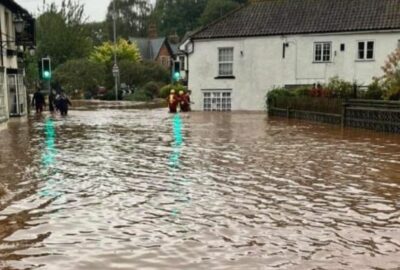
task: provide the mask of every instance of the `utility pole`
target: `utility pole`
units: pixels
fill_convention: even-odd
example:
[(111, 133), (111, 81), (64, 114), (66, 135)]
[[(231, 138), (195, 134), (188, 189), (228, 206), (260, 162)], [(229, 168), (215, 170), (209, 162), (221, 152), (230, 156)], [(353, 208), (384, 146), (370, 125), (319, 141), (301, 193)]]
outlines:
[(118, 85), (119, 69), (117, 63), (116, 50), (117, 50), (116, 31), (116, 17), (117, 17), (115, 5), (115, 0), (111, 0), (113, 1), (113, 26), (114, 44), (114, 65), (112, 70), (115, 80), (115, 94), (116, 102), (118, 99)]

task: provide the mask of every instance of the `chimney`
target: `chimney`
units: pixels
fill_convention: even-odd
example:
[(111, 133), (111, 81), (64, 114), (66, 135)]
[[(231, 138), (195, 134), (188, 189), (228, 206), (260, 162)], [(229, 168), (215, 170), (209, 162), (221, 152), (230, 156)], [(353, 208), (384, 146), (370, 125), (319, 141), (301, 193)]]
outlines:
[(178, 44), (179, 42), (179, 37), (176, 32), (176, 30), (173, 34), (168, 36), (168, 41), (172, 44)]
[(157, 33), (157, 27), (155, 23), (150, 23), (148, 29), (148, 38), (152, 39), (157, 38), (158, 34)]

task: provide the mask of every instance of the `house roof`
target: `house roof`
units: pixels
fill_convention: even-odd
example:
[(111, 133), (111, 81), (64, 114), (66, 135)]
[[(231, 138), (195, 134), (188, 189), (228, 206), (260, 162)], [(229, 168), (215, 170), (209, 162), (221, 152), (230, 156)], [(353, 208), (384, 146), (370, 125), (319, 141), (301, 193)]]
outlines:
[(242, 7), (230, 13), (198, 31), (191, 36), (192, 39), (199, 39), (256, 36), (280, 35), (295, 34), (339, 32), (400, 29), (400, 0), (265, 0), (252, 3)]
[(132, 42), (136, 43), (140, 51), (142, 58), (148, 60), (155, 60), (157, 57), (162, 46), (166, 40), (166, 39), (167, 38), (164, 37), (160, 38), (151, 39), (147, 38), (130, 38), (129, 40)]

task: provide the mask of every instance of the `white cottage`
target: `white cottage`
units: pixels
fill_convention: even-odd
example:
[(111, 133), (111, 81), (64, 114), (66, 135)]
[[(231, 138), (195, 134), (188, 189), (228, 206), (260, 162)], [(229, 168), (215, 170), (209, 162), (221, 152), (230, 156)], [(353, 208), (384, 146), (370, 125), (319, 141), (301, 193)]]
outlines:
[(27, 111), (26, 89), (24, 85), (24, 70), (23, 63), (24, 51), (28, 49), (33, 49), (34, 43), (34, 19), (30, 14), (13, 0), (2, 0), (0, 3), (0, 88), (0, 124), (6, 122), (10, 116), (19, 116), (26, 115)]
[(188, 86), (192, 90), (193, 110), (265, 110), (265, 97), (268, 90), (275, 86), (308, 85), (315, 83), (325, 83), (332, 77), (337, 76), (343, 79), (366, 85), (370, 83), (373, 77), (382, 74), (381, 67), (389, 54), (400, 46), (400, 0), (266, 0), (255, 1), (238, 9), (196, 32), (180, 46), (180, 50), (185, 50), (188, 56), (187, 65), (189, 81)]

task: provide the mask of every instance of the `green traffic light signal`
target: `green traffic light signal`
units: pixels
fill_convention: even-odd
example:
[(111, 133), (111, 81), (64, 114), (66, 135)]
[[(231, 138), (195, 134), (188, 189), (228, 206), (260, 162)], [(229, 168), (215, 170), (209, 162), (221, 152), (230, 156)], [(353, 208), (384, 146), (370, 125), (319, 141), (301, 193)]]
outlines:
[(50, 80), (51, 78), (51, 62), (50, 58), (46, 57), (48, 58), (42, 58), (42, 79), (46, 80)]
[(180, 72), (176, 71), (178, 72), (174, 72), (173, 76), (174, 80), (178, 81), (180, 78)]
[(44, 71), (43, 74), (43, 78), (46, 79), (50, 79), (51, 76), (49, 71)]

